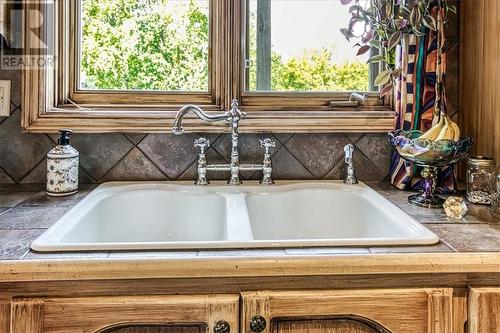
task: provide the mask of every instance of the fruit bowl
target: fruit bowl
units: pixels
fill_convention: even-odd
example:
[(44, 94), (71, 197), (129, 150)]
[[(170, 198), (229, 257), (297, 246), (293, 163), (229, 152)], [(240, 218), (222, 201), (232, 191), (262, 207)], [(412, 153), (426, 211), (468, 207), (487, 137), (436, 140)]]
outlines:
[(409, 131), (399, 130), (389, 132), (388, 136), (389, 142), (402, 158), (424, 168), (421, 174), (424, 179), (424, 193), (410, 196), (408, 200), (412, 204), (423, 207), (432, 208), (442, 207), (444, 200), (434, 195), (435, 179), (437, 175), (437, 168), (442, 168), (454, 164), (467, 157), (472, 147), (472, 140), (468, 137), (463, 137), (456, 141), (448, 139), (434, 140), (422, 138), (423, 132), (416, 130)]

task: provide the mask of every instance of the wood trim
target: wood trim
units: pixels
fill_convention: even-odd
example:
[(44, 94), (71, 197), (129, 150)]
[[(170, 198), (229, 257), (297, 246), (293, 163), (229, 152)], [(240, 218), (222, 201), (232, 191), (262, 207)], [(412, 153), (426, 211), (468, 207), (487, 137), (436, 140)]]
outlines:
[(454, 331), (453, 330), (453, 290), (449, 288), (444, 289), (431, 289), (427, 291), (428, 299), (428, 333), (459, 333)]
[[(362, 132), (381, 133), (386, 132), (394, 126), (394, 113), (381, 111), (354, 112), (340, 111), (317, 111), (313, 112), (301, 111), (280, 112), (274, 111), (250, 113), (240, 125), (240, 132), (245, 133), (272, 132), (292, 133), (329, 132)], [(106, 109), (97, 109), (91, 112), (71, 111), (51, 111), (38, 116), (31, 117), (27, 126), (26, 119), (23, 123), (24, 131), (30, 133), (47, 133), (56, 132), (61, 128), (71, 128), (80, 133), (132, 132), (139, 133), (170, 133), (175, 116), (175, 111), (163, 111), (145, 108), (141, 110), (121, 108), (122, 112), (110, 111)], [(186, 117), (183, 126), (186, 132), (196, 132), (219, 133), (228, 131), (227, 123), (207, 123), (193, 117)]]
[(500, 253), (496, 252), (479, 253), (375, 254), (332, 256), (234, 257), (211, 257), (201, 258), (196, 256), (179, 259), (111, 259), (73, 260), (40, 260), (0, 261), (0, 282), (55, 280), (74, 280), (160, 278), (245, 277), (274, 276), (303, 276), (377, 274), (471, 273), (492, 273), (500, 271)]
[(500, 331), (500, 288), (471, 288), (469, 294), (469, 308), (468, 333), (491, 333)]
[(452, 310), (453, 312), (453, 320), (452, 333), (466, 333), (466, 329), (468, 314), (467, 301), (468, 303), (468, 294), (467, 290), (463, 289), (454, 290)]
[(135, 296), (114, 296), (71, 298), (25, 298), (12, 300), (11, 333), (40, 333), (44, 331), (53, 332), (74, 332), (83, 330), (87, 332), (101, 332), (107, 328), (114, 327), (127, 323), (148, 324), (162, 323), (173, 324), (206, 324), (210, 331), (217, 321), (223, 320), (227, 321), (235, 333), (239, 331), (238, 315), (239, 311), (239, 294), (231, 295), (221, 294), (217, 295), (187, 295)]
[(460, 1), (461, 7), (460, 13), (461, 18), (460, 65), (459, 91), (460, 101), (459, 121), (463, 134), (472, 137), (474, 141), (473, 154), (478, 155), (495, 157), (496, 161), (500, 161), (500, 96), (500, 77), (498, 69), (500, 65), (500, 2), (496, 0), (481, 0), (479, 1)]
[(253, 316), (261, 316), (265, 318), (268, 324), (263, 333), (272, 333), (273, 321), (281, 319), (290, 320), (298, 320), (312, 318), (327, 318), (344, 316), (365, 318), (380, 327), (381, 331), (397, 332), (401, 330), (410, 332), (445, 333), (456, 333), (451, 331), (452, 315), (452, 298), (453, 292), (452, 288), (432, 289), (419, 289), (403, 288), (399, 289), (369, 289), (298, 291), (268, 291), (242, 292), (242, 331), (250, 333), (249, 324)]
[[(147, 94), (115, 91), (100, 95), (94, 91), (83, 91), (75, 89), (75, 60), (77, 48), (72, 41), (76, 31), (75, 27), (74, 2), (65, 0), (57, 2), (54, 38), (57, 42), (55, 46), (58, 61), (51, 68), (39, 69), (27, 67), (23, 69), (22, 98), (22, 129), (29, 133), (47, 133), (56, 132), (61, 128), (69, 128), (82, 133), (128, 132), (143, 133), (170, 133), (176, 111), (184, 104), (199, 104), (207, 111), (214, 112), (229, 108), (232, 97), (241, 98), (242, 108), (250, 114), (241, 124), (243, 132), (291, 132), (295, 133), (326, 132), (387, 132), (393, 128), (395, 113), (374, 95), (366, 106), (355, 108), (330, 108), (327, 103), (333, 99), (348, 99), (348, 93), (327, 94), (321, 93), (275, 93), (254, 95), (242, 92), (242, 27), (244, 23), (241, 14), (244, 0), (238, 1), (226, 0), (212, 1), (211, 12), (215, 13), (211, 28), (212, 47), (210, 52), (212, 80), (209, 93), (174, 93), (166, 95), (160, 92), (152, 92)], [(224, 132), (228, 130), (226, 123), (212, 124), (189, 118), (185, 127), (187, 132)], [(26, 8), (43, 11), (43, 2), (27, 2)], [(27, 46), (37, 42), (30, 40), (27, 27), (24, 38)], [(34, 17), (24, 17), (24, 26), (29, 27)], [(29, 49), (30, 56), (40, 56), (38, 49)], [(79, 104), (82, 109), (76, 109), (68, 99)], [(51, 33), (40, 29), (39, 33)]]
[(44, 329), (44, 309), (43, 311), (44, 301), (41, 299), (33, 298), (35, 299), (16, 299), (11, 302), (11, 322), (10, 333), (43, 333)]
[(9, 301), (8, 299), (9, 303), (0, 303), (0, 332), (10, 333), (10, 312), (11, 308), (10, 299)]

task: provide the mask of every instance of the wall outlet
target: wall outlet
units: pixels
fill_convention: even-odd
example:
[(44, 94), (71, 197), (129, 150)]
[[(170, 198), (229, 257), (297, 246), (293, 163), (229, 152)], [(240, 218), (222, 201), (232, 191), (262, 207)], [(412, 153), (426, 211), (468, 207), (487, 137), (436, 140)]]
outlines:
[(9, 80), (0, 80), (0, 117), (8, 117), (10, 116), (11, 92), (11, 81)]

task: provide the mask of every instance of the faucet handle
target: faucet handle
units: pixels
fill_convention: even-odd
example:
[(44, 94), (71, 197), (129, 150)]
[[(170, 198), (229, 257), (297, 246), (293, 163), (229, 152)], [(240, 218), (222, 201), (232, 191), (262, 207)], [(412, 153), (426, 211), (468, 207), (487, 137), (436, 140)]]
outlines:
[(270, 148), (275, 148), (276, 146), (276, 142), (271, 140), (272, 139), (267, 138), (263, 140), (259, 140), (260, 142), (261, 147), (265, 148), (265, 152), (266, 154), (270, 154)]
[(231, 109), (230, 114), (234, 115), (232, 116), (237, 116), (240, 118), (245, 118), (247, 115), (247, 113), (239, 109), (239, 103), (237, 99), (235, 98), (234, 98), (231, 103)]
[(347, 144), (344, 148), (345, 158), (345, 162), (349, 164), (352, 163), (354, 150), (355, 150), (354, 146), (351, 144)]
[(358, 181), (355, 174), (355, 167), (353, 159), (353, 154), (355, 149), (353, 145), (349, 144), (344, 147), (345, 158), (345, 162), (347, 166), (346, 178), (344, 179), (344, 183), (349, 184), (356, 184), (359, 182)]
[(210, 141), (207, 139), (202, 137), (196, 140), (195, 141), (194, 146), (195, 148), (199, 148), (202, 154), (204, 154), (206, 150), (210, 147)]

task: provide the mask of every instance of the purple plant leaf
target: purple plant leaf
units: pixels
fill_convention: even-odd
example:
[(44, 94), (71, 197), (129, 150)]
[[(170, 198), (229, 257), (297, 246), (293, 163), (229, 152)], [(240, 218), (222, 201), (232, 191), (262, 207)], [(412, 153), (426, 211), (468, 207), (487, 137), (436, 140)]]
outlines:
[(342, 5), (347, 5), (353, 1), (351, 0), (340, 0)]
[(373, 30), (368, 31), (362, 38), (362, 42), (364, 43), (367, 43), (373, 40), (375, 36), (375, 34)]
[(357, 56), (363, 55), (364, 54), (370, 50), (371, 46), (369, 45), (364, 45), (360, 47), (357, 53)]

